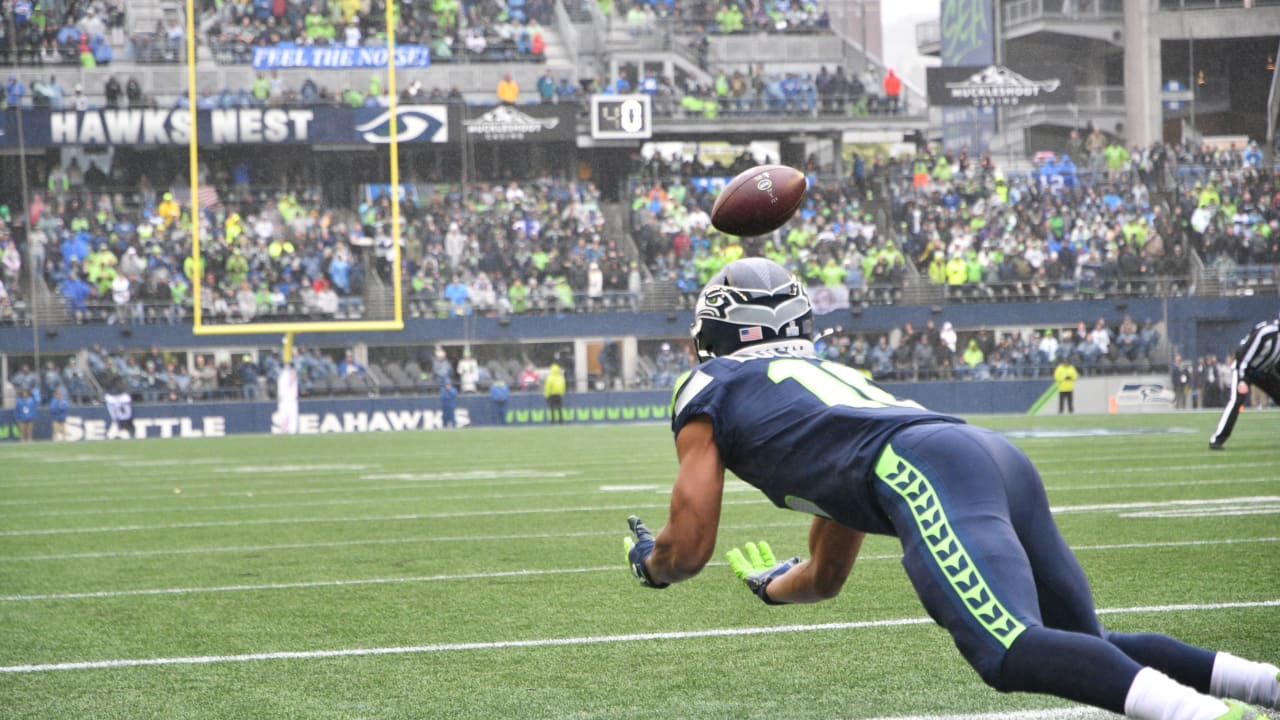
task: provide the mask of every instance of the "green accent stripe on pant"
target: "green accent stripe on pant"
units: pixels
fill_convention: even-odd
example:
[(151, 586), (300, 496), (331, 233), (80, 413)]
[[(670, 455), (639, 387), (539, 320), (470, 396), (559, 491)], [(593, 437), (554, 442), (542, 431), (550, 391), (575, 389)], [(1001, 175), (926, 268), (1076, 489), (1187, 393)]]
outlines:
[(994, 637), (1007, 649), (1026, 628), (1002, 606), (974, 564), (968, 552), (955, 536), (935, 491), (925, 475), (897, 454), (890, 445), (885, 447), (876, 466), (876, 475), (906, 501), (934, 560), (957, 595), (961, 598), (971, 614)]

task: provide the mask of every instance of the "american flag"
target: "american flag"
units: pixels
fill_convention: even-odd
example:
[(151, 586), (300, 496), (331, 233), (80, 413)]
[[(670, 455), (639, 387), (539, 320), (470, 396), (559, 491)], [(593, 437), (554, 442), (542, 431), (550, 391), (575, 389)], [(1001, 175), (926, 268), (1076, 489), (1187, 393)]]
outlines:
[[(199, 202), (199, 208), (204, 209), (214, 207), (220, 204), (220, 196), (216, 187), (211, 185), (199, 185), (197, 195)], [(178, 189), (173, 189), (174, 199), (184, 206), (189, 206), (190, 194), (189, 188), (184, 188)]]
[(201, 185), (198, 189), (199, 204), (201, 209), (207, 209), (215, 206), (220, 203), (220, 199), (216, 186)]
[(761, 340), (763, 338), (761, 326), (754, 326), (750, 327), (739, 328), (740, 342), (749, 342)]

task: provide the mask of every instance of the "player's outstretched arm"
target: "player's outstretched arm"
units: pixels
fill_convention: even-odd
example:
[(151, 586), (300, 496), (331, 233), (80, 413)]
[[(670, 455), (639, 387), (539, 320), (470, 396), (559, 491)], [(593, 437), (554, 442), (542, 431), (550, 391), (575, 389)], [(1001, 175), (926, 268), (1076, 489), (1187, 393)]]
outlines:
[(866, 533), (851, 529), (827, 518), (815, 517), (811, 526), (809, 537), (810, 559), (798, 564), (771, 582), (768, 591), (770, 598), (777, 603), (811, 603), (832, 598), (839, 594), (851, 571)]
[[(676, 439), (679, 468), (673, 489), (667, 523), (653, 540), (651, 551), (630, 553), (629, 559), (635, 573), (641, 576), (641, 570), (635, 567), (637, 561), (643, 565), (643, 584), (659, 588), (692, 577), (702, 570), (713, 554), (717, 535), (724, 481), (724, 468), (715, 444), (710, 421), (706, 417), (693, 419), (684, 425)], [(643, 541), (638, 538), (636, 544), (642, 547)]]

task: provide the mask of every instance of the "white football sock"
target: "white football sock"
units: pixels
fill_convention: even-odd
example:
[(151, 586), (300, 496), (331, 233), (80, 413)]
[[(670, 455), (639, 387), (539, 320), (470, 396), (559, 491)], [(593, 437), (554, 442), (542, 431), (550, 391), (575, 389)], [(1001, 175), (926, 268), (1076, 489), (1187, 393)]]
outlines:
[(1138, 672), (1127, 694), (1124, 707), (1126, 716), (1143, 720), (1215, 720), (1229, 711), (1227, 705), (1221, 700), (1198, 693), (1194, 689), (1180, 684), (1153, 668), (1145, 667)]
[(1224, 652), (1218, 652), (1215, 659), (1210, 685), (1210, 691), (1214, 696), (1231, 698), (1273, 709), (1280, 708), (1280, 668), (1272, 664), (1249, 661)]

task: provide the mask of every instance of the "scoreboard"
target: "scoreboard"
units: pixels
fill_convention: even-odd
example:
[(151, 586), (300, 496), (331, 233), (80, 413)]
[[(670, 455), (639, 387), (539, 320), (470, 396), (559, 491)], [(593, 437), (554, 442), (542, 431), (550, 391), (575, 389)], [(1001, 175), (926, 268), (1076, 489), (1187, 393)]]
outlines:
[(601, 140), (649, 139), (652, 135), (652, 99), (647, 93), (620, 95), (591, 95), (591, 138)]

